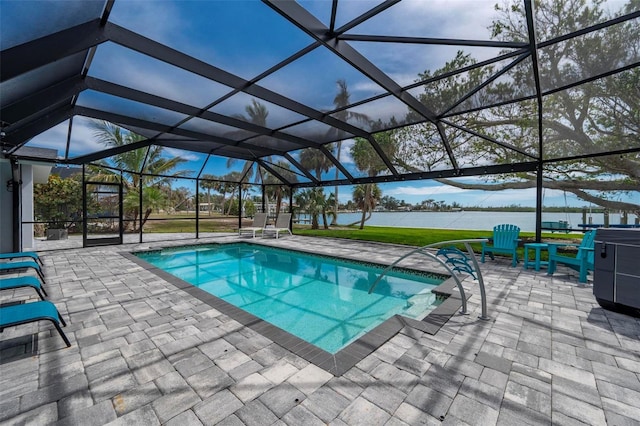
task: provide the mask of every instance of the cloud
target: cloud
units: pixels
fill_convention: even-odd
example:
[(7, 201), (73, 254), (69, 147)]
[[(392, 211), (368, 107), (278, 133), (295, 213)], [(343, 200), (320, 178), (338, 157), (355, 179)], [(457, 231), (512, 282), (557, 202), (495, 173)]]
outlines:
[(456, 194), (465, 193), (471, 191), (451, 186), (442, 185), (440, 186), (423, 186), (421, 187), (405, 186), (398, 187), (385, 191), (386, 194), (397, 196), (426, 196), (450, 194)]
[(522, 201), (529, 202), (536, 199), (536, 188), (530, 188), (526, 189), (493, 191), (485, 191), (488, 195), (486, 202), (492, 205), (517, 204)]
[(124, 27), (129, 28), (147, 37), (164, 44), (171, 44), (177, 38), (182, 38), (182, 36), (190, 26), (189, 20), (183, 17), (177, 4), (171, 1), (150, 2), (142, 1), (116, 1), (110, 16), (110, 20), (115, 23)]
[(355, 141), (354, 139), (349, 139), (342, 141), (341, 145), (340, 156), (340, 162), (343, 164), (354, 164), (354, 161), (350, 151), (352, 146), (354, 145)]
[(55, 126), (29, 140), (26, 146), (30, 147), (47, 148), (57, 150), (57, 156), (59, 157), (64, 156), (66, 148), (66, 141), (68, 126), (68, 120)]
[[(385, 195), (391, 195), (398, 198), (407, 197), (409, 201), (414, 203), (427, 198), (444, 199), (449, 202), (456, 201), (464, 205), (479, 206), (507, 206), (514, 205), (531, 206), (535, 205), (536, 195), (536, 188), (513, 190), (490, 191), (476, 190), (469, 190), (441, 184), (432, 181), (422, 186), (412, 186), (406, 185), (394, 187), (382, 188)], [(562, 191), (545, 190), (545, 205), (564, 205), (558, 201), (561, 200)], [(471, 179), (467, 177), (464, 181), (471, 181), (479, 179)]]
[(384, 28), (385, 33), (394, 33), (398, 35), (418, 35), (430, 37), (444, 37), (460, 39), (488, 39), (490, 34), (488, 27), (495, 16), (494, 1), (462, 0), (432, 0), (428, 1), (418, 0), (410, 0), (401, 2), (380, 15), (378, 20), (371, 22), (379, 25), (383, 19), (386, 25), (380, 27)]
[(207, 105), (219, 97), (229, 92), (231, 89), (197, 75), (112, 43), (106, 43), (99, 46), (91, 66), (89, 75), (95, 77), (107, 80), (162, 97), (200, 107)]
[[(70, 158), (77, 156), (95, 152), (105, 149), (104, 145), (96, 141), (89, 120), (83, 117), (75, 117), (73, 123), (69, 153)], [(64, 157), (66, 149), (67, 138), (69, 125), (69, 121), (65, 121), (30, 139), (26, 146), (56, 149), (58, 157)]]
[[(355, 27), (347, 33), (354, 34), (441, 38), (479, 40), (489, 40), (491, 35), (489, 28), (493, 19), (497, 16), (493, 7), (496, 2), (471, 0), (464, 1), (436, 0), (409, 0), (396, 4), (373, 18)], [(413, 83), (418, 78), (418, 74), (427, 70), (434, 71), (444, 66), (446, 62), (454, 58), (459, 49), (470, 54), (479, 61), (497, 56), (501, 50), (497, 48), (416, 44), (408, 43), (354, 42), (349, 43), (383, 71), (403, 86)]]
[(194, 152), (173, 148), (169, 148), (165, 147), (162, 152), (170, 157), (180, 157), (185, 160), (190, 161), (198, 161), (202, 162), (203, 158), (198, 154)]
[(97, 141), (94, 135), (95, 129), (92, 128), (92, 120), (85, 117), (74, 117), (71, 139), (70, 152), (70, 156), (74, 156), (102, 150), (106, 148), (103, 144)]

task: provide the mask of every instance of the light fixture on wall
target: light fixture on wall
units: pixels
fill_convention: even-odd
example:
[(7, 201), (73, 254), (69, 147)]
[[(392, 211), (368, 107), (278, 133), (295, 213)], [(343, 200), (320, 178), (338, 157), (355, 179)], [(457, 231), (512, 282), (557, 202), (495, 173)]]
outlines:
[(13, 189), (18, 186), (19, 186), (23, 183), (22, 182), (21, 180), (17, 181), (11, 179), (9, 180), (8, 180), (6, 184), (6, 188), (8, 192), (13, 192)]

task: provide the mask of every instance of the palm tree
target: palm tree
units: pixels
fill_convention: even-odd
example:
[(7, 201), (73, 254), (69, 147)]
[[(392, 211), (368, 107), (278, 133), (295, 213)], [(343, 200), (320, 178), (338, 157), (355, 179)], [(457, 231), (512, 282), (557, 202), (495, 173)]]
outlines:
[(308, 170), (313, 171), (314, 175), (318, 180), (322, 180), (322, 174), (330, 169), (332, 163), (324, 153), (318, 149), (314, 148), (306, 148), (301, 151), (299, 160), (301, 165)]
[[(307, 169), (313, 171), (317, 179), (321, 180), (322, 173), (328, 171), (331, 165), (331, 162), (323, 152), (314, 148), (305, 148), (300, 154), (300, 164)], [(314, 205), (320, 206), (324, 206), (324, 210), (326, 211), (326, 202), (322, 188), (318, 188), (313, 195)], [(318, 215), (322, 214), (323, 208), (319, 208), (308, 211), (312, 218), (312, 229), (318, 229)], [(328, 227), (325, 220), (325, 229)]]
[[(235, 114), (231, 117), (250, 123), (265, 127), (267, 126), (267, 118), (269, 114), (267, 106), (252, 98), (251, 104), (245, 106), (246, 116), (242, 114)], [(246, 162), (241, 174), (246, 177), (245, 180), (250, 181), (253, 177), (254, 171), (253, 167), (253, 162)], [(233, 158), (229, 158), (226, 164), (228, 169), (234, 164), (239, 160)], [(254, 183), (258, 183), (260, 177), (256, 176)], [(264, 157), (265, 161), (270, 161), (270, 157)], [(267, 198), (266, 202), (268, 211), (269, 202)], [(243, 211), (240, 207), (239, 212)]]
[(202, 176), (200, 183), (200, 187), (207, 190), (207, 195), (208, 213), (211, 217), (211, 190), (217, 190), (219, 187), (218, 182), (215, 181), (216, 177), (210, 174), (206, 174)]
[(189, 188), (183, 187), (178, 187), (172, 191), (171, 200), (171, 208), (176, 211), (181, 208), (188, 210), (192, 210), (194, 203), (194, 195)]
[[(230, 193), (229, 203), (227, 210), (226, 215), (230, 215), (233, 203), (233, 197), (238, 188), (238, 185), (240, 185), (240, 179), (242, 176), (241, 172), (233, 171), (222, 177), (224, 184), (224, 193)], [(238, 200), (238, 210), (241, 215), (241, 200)], [(224, 202), (223, 204), (222, 211), (225, 215), (224, 206)]]
[[(349, 105), (350, 105), (350, 94), (348, 90), (346, 80), (342, 79), (337, 80), (338, 92), (334, 98), (333, 102), (335, 109), (341, 109), (333, 114), (334, 117), (345, 122), (352, 120), (366, 124), (372, 120), (365, 114), (355, 112), (342, 109)], [(336, 225), (338, 206), (338, 192), (339, 188), (336, 184), (334, 188), (334, 193), (335, 213), (331, 225)], [(336, 143), (336, 157), (339, 162), (341, 158), (342, 139)], [(336, 181), (339, 177), (339, 172), (336, 167), (335, 175)]]
[[(357, 168), (362, 171), (366, 172), (369, 177), (373, 177), (388, 169), (386, 165), (374, 149), (369, 141), (361, 138), (357, 138), (350, 151)], [(396, 145), (394, 140), (390, 132), (380, 132), (374, 136), (379, 146), (388, 157), (392, 159), (395, 157)], [(372, 191), (378, 186), (371, 184), (364, 184), (361, 189), (365, 192), (361, 195), (363, 200), (362, 205), (363, 209), (360, 229), (363, 229), (365, 221), (369, 219), (371, 215), (366, 216), (366, 209), (373, 208), (367, 200), (371, 200), (373, 196)]]
[[(160, 188), (156, 186), (143, 187), (142, 200), (142, 204), (146, 207), (142, 221), (142, 225), (143, 227), (150, 215), (154, 210), (159, 210), (165, 207), (168, 200), (166, 196)], [(125, 211), (135, 212), (137, 217), (137, 214), (139, 203), (139, 188), (133, 188), (128, 191), (123, 201)], [(134, 216), (134, 231), (135, 229), (135, 224), (138, 218)]]
[[(290, 193), (290, 187), (282, 184), (281, 180), (268, 171), (263, 169), (263, 184), (265, 184), (265, 196), (268, 200), (270, 197), (275, 200), (276, 209), (275, 216), (279, 216), (283, 198)], [(282, 177), (291, 182), (296, 180), (296, 175), (291, 171), (288, 163), (278, 162), (275, 166)], [(268, 211), (268, 204), (267, 209)]]
[[(311, 188), (313, 189), (308, 189), (297, 194), (295, 198), (296, 202), (301, 209), (307, 211), (311, 218), (311, 229), (319, 229), (319, 216), (325, 212), (326, 213), (327, 201), (322, 188)], [(324, 225), (325, 229), (328, 227), (325, 214), (324, 219)]]
[[(139, 197), (139, 188), (142, 188), (143, 203), (146, 207), (141, 227), (145, 223), (153, 210), (161, 207), (160, 196), (156, 193), (157, 187), (178, 177), (187, 175), (191, 172), (187, 170), (174, 170), (177, 166), (188, 161), (178, 156), (170, 158), (163, 157), (163, 147), (154, 145), (144, 149), (138, 149), (115, 155), (109, 161), (103, 160), (97, 162), (98, 167), (90, 167), (91, 180), (101, 182), (121, 182), (127, 193), (127, 199), (124, 203), (127, 213), (133, 218), (134, 228), (140, 214)], [(100, 142), (109, 147), (118, 147), (145, 140), (143, 136), (125, 130), (107, 121), (93, 121), (94, 137)], [(122, 171), (122, 180), (120, 172), (105, 168), (100, 166), (113, 166)]]
[(264, 127), (266, 127), (267, 119), (269, 112), (266, 106), (255, 99), (252, 99), (251, 105), (245, 106), (245, 112), (247, 113), (247, 117), (241, 114), (237, 114), (233, 115), (233, 117), (244, 121)]
[(362, 211), (362, 217), (360, 223), (359, 229), (363, 229), (365, 221), (369, 219), (378, 202), (381, 198), (382, 192), (377, 184), (371, 183), (366, 184), (356, 185), (353, 190), (352, 196), (353, 200)]
[[(330, 223), (337, 225), (336, 221), (337, 215), (337, 204), (334, 198), (334, 194), (330, 194), (326, 199), (322, 209), (323, 225), (325, 230), (329, 228), (327, 217), (332, 217), (332, 222)], [(329, 210), (330, 206), (334, 208), (334, 210)]]

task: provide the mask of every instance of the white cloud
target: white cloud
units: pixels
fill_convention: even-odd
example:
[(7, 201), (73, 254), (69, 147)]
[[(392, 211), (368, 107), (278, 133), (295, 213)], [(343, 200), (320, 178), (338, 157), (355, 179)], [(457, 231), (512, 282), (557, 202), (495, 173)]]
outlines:
[(469, 190), (462, 189), (457, 187), (441, 185), (442, 186), (426, 186), (420, 187), (406, 186), (398, 187), (385, 191), (386, 194), (397, 196), (428, 196), (450, 194), (456, 194), (469, 192)]
[(89, 153), (105, 149), (105, 146), (101, 143), (96, 141), (94, 134), (94, 130), (91, 126), (91, 120), (84, 117), (75, 117), (73, 123), (71, 138), (70, 155), (81, 155), (79, 154)]
[(171, 157), (180, 157), (185, 160), (190, 161), (203, 161), (202, 157), (196, 153), (179, 149), (173, 148), (169, 148), (165, 147), (163, 150), (164, 154), (165, 154)]
[(354, 139), (348, 139), (343, 141), (342, 141), (341, 145), (340, 156), (340, 162), (344, 164), (354, 164), (354, 161), (350, 151), (355, 141)]
[[(105, 149), (104, 145), (96, 141), (93, 135), (93, 130), (89, 126), (89, 120), (83, 117), (75, 117), (72, 129), (69, 157), (73, 158), (76, 156), (95, 152), (100, 150)], [(32, 138), (26, 146), (56, 149), (58, 157), (64, 157), (66, 149), (68, 130), (68, 121), (65, 121)]]
[(382, 93), (384, 90), (379, 85), (374, 82), (370, 80), (361, 80), (349, 86), (349, 90), (351, 93), (358, 92), (364, 92), (364, 94), (357, 97), (361, 98), (369, 97), (376, 94)]
[[(497, 15), (494, 9), (495, 0), (405, 0), (395, 5), (369, 20), (349, 31), (354, 34), (370, 34), (394, 36), (407, 36), (477, 40), (490, 40), (489, 27)], [(418, 74), (427, 70), (433, 71), (442, 67), (448, 61), (454, 58), (459, 49), (470, 54), (479, 61), (497, 56), (501, 50), (497, 48), (479, 47), (368, 42), (351, 42), (352, 46), (364, 55), (377, 66), (403, 86), (413, 83), (418, 78)]]
[(484, 192), (488, 194), (486, 202), (490, 205), (505, 205), (518, 204), (521, 202), (529, 202), (536, 199), (536, 188), (527, 188), (529, 189), (510, 190), (506, 190), (491, 192)]
[(495, 14), (494, 6), (496, 0), (406, 0), (389, 9), (388, 13), (381, 15), (385, 22), (386, 32), (393, 32), (406, 35), (420, 35), (430, 37), (446, 37), (462, 39), (487, 39), (489, 35), (488, 27)]
[(68, 126), (68, 121), (66, 121), (54, 127), (53, 127), (29, 140), (26, 146), (30, 147), (47, 148), (57, 150), (57, 157), (64, 156), (66, 145), (66, 138)]
[(190, 27), (189, 20), (181, 16), (180, 9), (174, 2), (168, 1), (116, 1), (110, 16), (111, 21), (125, 27), (140, 33), (147, 37), (164, 44), (169, 44), (186, 31)]
[(107, 43), (98, 47), (89, 75), (131, 87), (135, 89), (170, 99), (200, 107), (206, 105), (232, 89), (211, 81), (197, 75), (142, 55), (120, 46), (111, 43)]

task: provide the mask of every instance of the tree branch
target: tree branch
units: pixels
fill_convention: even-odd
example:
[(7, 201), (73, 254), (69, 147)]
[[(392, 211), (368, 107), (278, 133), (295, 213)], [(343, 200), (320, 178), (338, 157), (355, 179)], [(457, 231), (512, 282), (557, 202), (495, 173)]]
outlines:
[[(569, 192), (586, 201), (609, 209), (616, 210), (630, 211), (640, 217), (640, 205), (632, 203), (609, 200), (590, 194), (584, 190), (613, 191), (638, 191), (638, 183), (625, 181), (560, 181), (546, 180), (543, 185), (545, 188), (561, 190)], [(535, 188), (537, 183), (533, 180), (528, 180), (505, 182), (493, 184), (465, 183), (442, 178), (436, 180), (441, 183), (463, 189), (474, 190), (497, 191), (508, 189), (522, 189)]]

